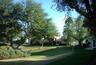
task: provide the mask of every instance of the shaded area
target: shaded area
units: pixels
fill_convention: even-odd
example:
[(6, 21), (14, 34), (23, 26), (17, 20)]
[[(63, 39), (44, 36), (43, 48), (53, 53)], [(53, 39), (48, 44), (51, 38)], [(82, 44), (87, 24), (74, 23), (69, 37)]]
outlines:
[(95, 58), (96, 60), (96, 50), (88, 50), (80, 49), (76, 49), (74, 53), (75, 54), (73, 54), (68, 57), (58, 60), (55, 61), (51, 63), (47, 64), (48, 65), (96, 65), (96, 62), (94, 64), (94, 59), (96, 61)]

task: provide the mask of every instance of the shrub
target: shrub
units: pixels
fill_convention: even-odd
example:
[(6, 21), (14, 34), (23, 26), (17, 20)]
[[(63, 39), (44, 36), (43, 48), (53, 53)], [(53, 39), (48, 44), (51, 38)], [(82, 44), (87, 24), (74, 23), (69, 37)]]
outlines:
[(24, 52), (20, 50), (14, 49), (9, 46), (1, 46), (0, 49), (0, 59), (5, 59), (12, 58), (16, 58), (29, 56), (31, 55), (26, 52)]

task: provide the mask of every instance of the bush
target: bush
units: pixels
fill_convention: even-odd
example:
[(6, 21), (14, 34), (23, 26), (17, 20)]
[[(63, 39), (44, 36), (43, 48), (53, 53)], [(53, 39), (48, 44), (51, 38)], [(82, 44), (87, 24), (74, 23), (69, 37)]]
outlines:
[(16, 58), (29, 56), (30, 55), (26, 52), (22, 52), (24, 51), (14, 49), (9, 46), (1, 46), (0, 49), (0, 59), (5, 59), (12, 58)]

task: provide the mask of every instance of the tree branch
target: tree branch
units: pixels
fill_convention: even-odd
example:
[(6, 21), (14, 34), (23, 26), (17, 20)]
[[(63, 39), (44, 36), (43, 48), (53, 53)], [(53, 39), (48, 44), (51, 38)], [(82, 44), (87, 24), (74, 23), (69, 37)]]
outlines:
[(78, 6), (77, 5), (74, 9), (83, 16), (87, 18), (89, 18), (89, 17), (86, 12), (85, 12), (81, 10), (80, 10)]

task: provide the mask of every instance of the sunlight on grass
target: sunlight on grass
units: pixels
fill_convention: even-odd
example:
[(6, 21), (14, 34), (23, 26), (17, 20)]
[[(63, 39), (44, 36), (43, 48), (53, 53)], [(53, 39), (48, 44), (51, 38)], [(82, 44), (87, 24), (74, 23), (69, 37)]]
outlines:
[(33, 56), (44, 55), (48, 57), (57, 55), (66, 53), (71, 52), (72, 52), (71, 48), (69, 47), (56, 47), (58, 48), (49, 49), (44, 51), (36, 52), (35, 53), (31, 52), (31, 56)]
[(33, 56), (22, 58), (11, 59), (1, 60), (0, 61), (1, 62), (8, 62), (21, 61), (37, 61), (48, 60), (48, 57), (47, 56), (43, 56), (39, 55), (41, 56)]
[(46, 46), (47, 47), (36, 46), (30, 47), (32, 46), (27, 47), (23, 46), (20, 48), (24, 51), (29, 51), (36, 52), (43, 51), (51, 49), (54, 49), (58, 47), (56, 46), (48, 46), (50, 47)]

